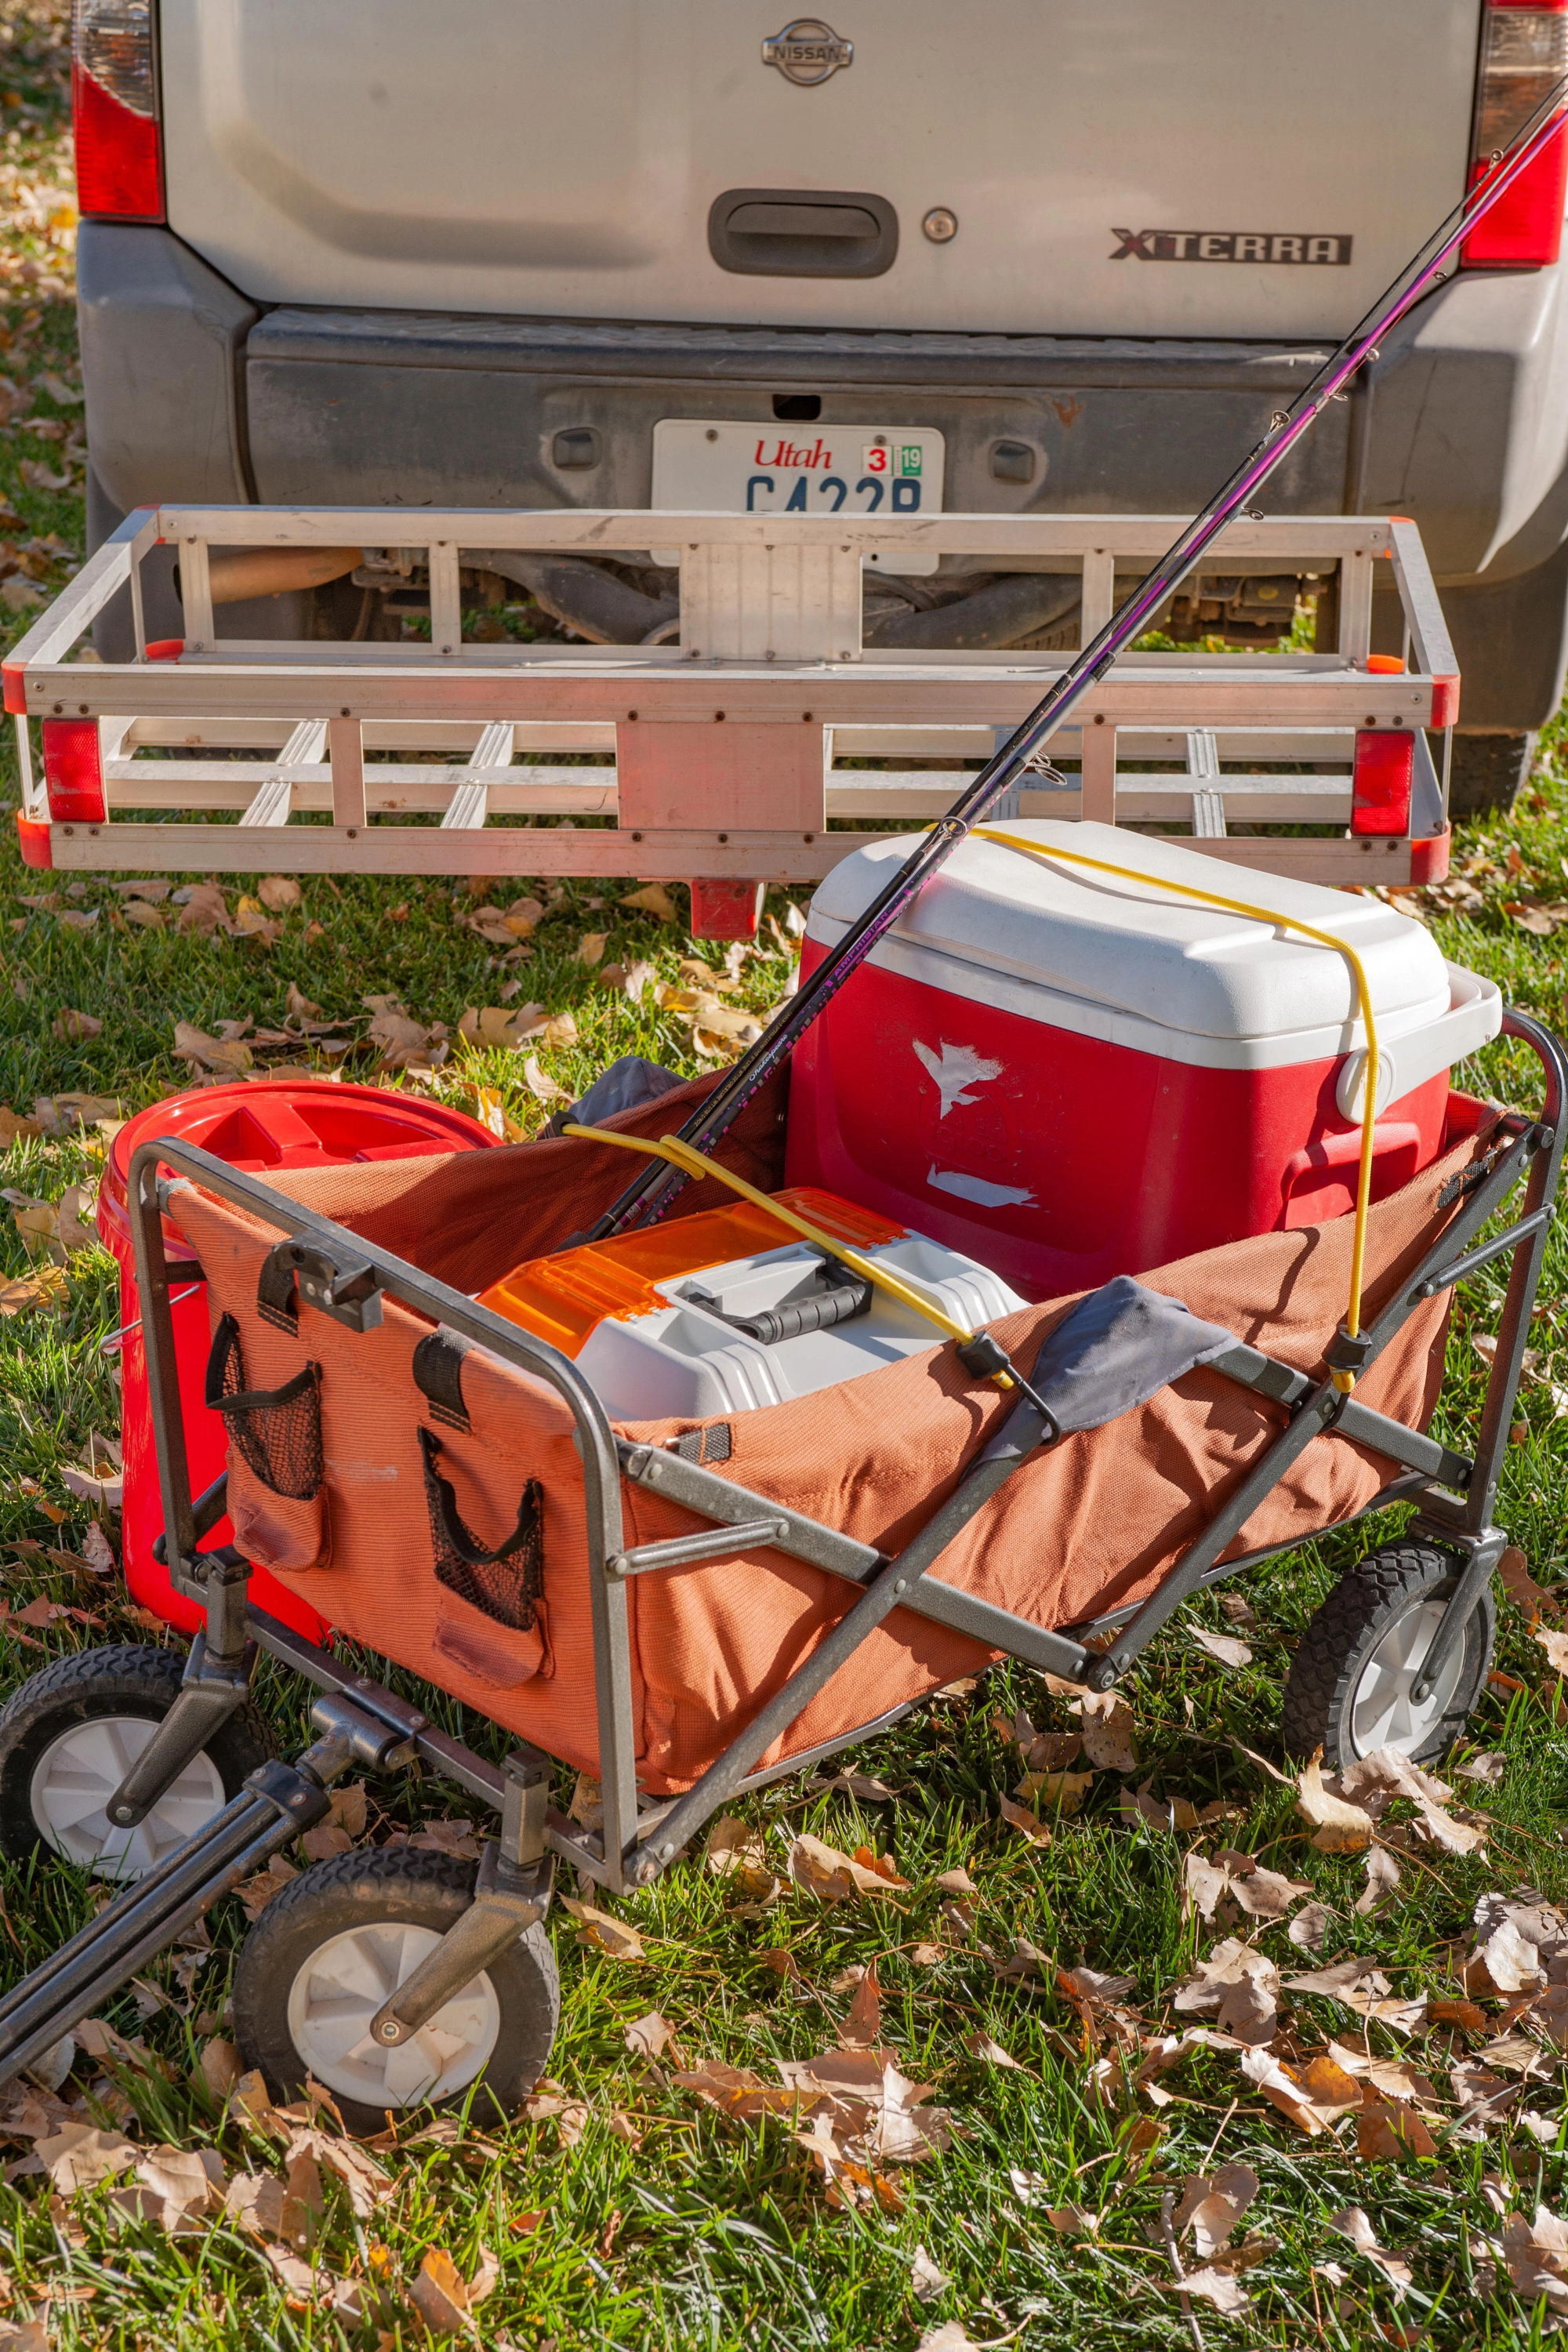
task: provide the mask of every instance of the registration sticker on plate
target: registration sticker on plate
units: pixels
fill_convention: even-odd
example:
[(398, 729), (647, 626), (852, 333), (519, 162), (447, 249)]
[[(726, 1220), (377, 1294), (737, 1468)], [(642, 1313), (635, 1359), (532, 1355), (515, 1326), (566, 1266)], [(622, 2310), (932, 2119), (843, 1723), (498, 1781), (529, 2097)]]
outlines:
[[(774, 425), (663, 418), (654, 427), (652, 503), (655, 508), (678, 511), (759, 512), (828, 516), (838, 512), (892, 515), (942, 511), (945, 440), (939, 430), (895, 426)], [(907, 573), (930, 572), (938, 567), (935, 555), (903, 558), (871, 555), (867, 562)]]

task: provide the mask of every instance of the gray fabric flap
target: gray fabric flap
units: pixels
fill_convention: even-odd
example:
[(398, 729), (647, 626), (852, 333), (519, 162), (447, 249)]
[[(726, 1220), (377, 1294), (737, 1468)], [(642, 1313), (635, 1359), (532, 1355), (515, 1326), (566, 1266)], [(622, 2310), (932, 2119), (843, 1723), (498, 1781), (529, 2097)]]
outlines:
[(687, 1082), (646, 1057), (634, 1055), (620, 1057), (601, 1074), (580, 1100), (556, 1114), (547, 1125), (543, 1133), (558, 1137), (567, 1121), (594, 1126), (618, 1113), (640, 1108)]
[[(1146, 1402), (1166, 1385), (1237, 1345), (1234, 1333), (1197, 1318), (1179, 1300), (1152, 1291), (1122, 1275), (1081, 1300), (1042, 1342), (1030, 1380), (1064, 1433), (1098, 1428)], [(997, 1458), (1011, 1450), (1005, 1423), (980, 1458)]]

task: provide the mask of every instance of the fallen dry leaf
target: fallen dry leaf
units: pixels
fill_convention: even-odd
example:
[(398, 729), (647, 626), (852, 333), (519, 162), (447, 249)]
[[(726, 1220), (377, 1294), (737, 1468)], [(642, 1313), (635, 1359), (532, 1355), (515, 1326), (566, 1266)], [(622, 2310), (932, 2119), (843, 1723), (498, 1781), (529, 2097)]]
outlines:
[(824, 1902), (837, 1903), (858, 1894), (885, 1898), (907, 1889), (909, 1883), (898, 1875), (890, 1856), (876, 1857), (868, 1848), (861, 1848), (854, 1858), (844, 1854), (806, 1832), (800, 1832), (792, 1845), (788, 1864), (789, 1875), (795, 1882)]
[(1235, 1671), (1251, 1663), (1255, 1654), (1247, 1643), (1237, 1638), (1212, 1633), (1202, 1627), (1189, 1623), (1186, 1629), (1191, 1639), (1227, 1669)]
[(602, 963), (608, 934), (601, 932), (591, 932), (582, 935), (574, 960), (591, 969)]
[(1213, 1922), (1218, 1903), (1226, 1892), (1229, 1884), (1226, 1873), (1201, 1853), (1194, 1849), (1185, 1855), (1183, 1873), (1184, 1907), (1190, 1912), (1194, 1910), (1206, 1922)]
[(1371, 2084), (1363, 2089), (1362, 2107), (1356, 2116), (1357, 2153), (1363, 2160), (1395, 2161), (1404, 2154), (1430, 2158), (1437, 2153), (1436, 2142), (1416, 2109), (1401, 2102), (1382, 2100)]
[(1367, 1848), (1364, 1865), (1367, 1883), (1364, 1890), (1352, 1906), (1358, 1916), (1369, 1917), (1385, 1907), (1393, 1901), (1402, 1883), (1402, 1875), (1394, 1854), (1383, 1844)]
[(1088, 1762), (1096, 1767), (1127, 1773), (1138, 1768), (1133, 1740), (1134, 1713), (1127, 1700), (1115, 1690), (1099, 1694), (1086, 1694), (1072, 1709), (1081, 1717), (1084, 1751)]
[(121, 1469), (107, 1465), (100, 1470), (83, 1465), (67, 1465), (59, 1472), (61, 1482), (72, 1495), (98, 1508), (118, 1511), (121, 1508), (123, 1482)]
[(283, 2184), (274, 2175), (247, 2171), (237, 2173), (228, 2185), (225, 2201), (226, 2216), (240, 2229), (264, 2238), (277, 2238), (281, 2234), (284, 2194)]
[(647, 1957), (644, 1945), (637, 1930), (627, 1924), (576, 1898), (562, 1895), (559, 1899), (563, 1907), (578, 1921), (581, 1938), (615, 1959), (639, 1960)]
[(226, 928), (229, 919), (226, 900), (223, 892), (216, 884), (203, 883), (184, 887), (174, 893), (174, 901), (181, 907), (176, 928), (181, 931), (210, 936), (221, 924)]
[(176, 1057), (186, 1059), (197, 1066), (216, 1072), (240, 1073), (254, 1066), (254, 1056), (249, 1046), (241, 1039), (216, 1039), (187, 1021), (179, 1021), (174, 1026), (174, 1051)]
[(1190, 2296), (1196, 2295), (1209, 2303), (1224, 2315), (1237, 2315), (1251, 2309), (1251, 2299), (1238, 2279), (1230, 2272), (1208, 2265), (1185, 2273), (1180, 2284), (1160, 2281), (1153, 2282), (1162, 2293)]
[(104, 1024), (102, 1021), (75, 1008), (66, 1007), (51, 1021), (51, 1030), (56, 1038), (62, 1043), (75, 1043), (90, 1041), (101, 1034)]
[(268, 919), (264, 908), (258, 898), (242, 894), (237, 902), (234, 916), (227, 928), (233, 936), (257, 938), (268, 945), (273, 944), (280, 935), (280, 926)]
[(857, 1987), (848, 2014), (837, 2029), (840, 2044), (848, 2049), (868, 2050), (876, 2046), (879, 2037), (881, 2020), (879, 1985), (874, 1961), (867, 1969)]
[(646, 960), (637, 960), (629, 964), (616, 963), (602, 965), (595, 975), (599, 984), (625, 995), (632, 1004), (639, 1003), (644, 993), (658, 979), (657, 966)]
[(633, 892), (623, 896), (620, 904), (638, 908), (655, 917), (662, 922), (672, 923), (677, 919), (677, 908), (663, 883), (652, 882)]
[(222, 2037), (213, 2037), (203, 2045), (198, 2063), (201, 2078), (210, 2095), (220, 2105), (226, 2105), (240, 2077), (241, 2069), (237, 2050), (233, 2042)]
[(713, 1826), (704, 1850), (705, 1867), (715, 1875), (735, 1878), (740, 1887), (754, 1901), (770, 1902), (782, 1891), (782, 1879), (766, 1866), (763, 1833), (736, 1816), (725, 1816)]
[(977, 2029), (964, 2038), (964, 2047), (984, 2063), (1007, 2070), (1023, 2071), (1022, 2064), (982, 2029)]
[(68, 2197), (78, 2189), (112, 2177), (133, 2164), (141, 2151), (121, 2134), (76, 2124), (66, 2124), (36, 2143), (34, 2152), (42, 2169), (47, 2172), (58, 2192)]
[(1275, 2032), (1280, 1981), (1278, 1969), (1269, 1958), (1234, 1938), (1226, 1938), (1205, 1959), (1201, 1959), (1174, 1996), (1174, 2009), (1186, 2013), (1214, 2012), (1219, 2031), (1247, 2043), (1266, 2043)]
[(1074, 1815), (1080, 1810), (1086, 1794), (1091, 1789), (1095, 1776), (1093, 1772), (1049, 1771), (1032, 1771), (1026, 1774), (1014, 1794), (1027, 1804), (1042, 1804), (1065, 1816)]
[(1258, 2174), (1246, 2163), (1222, 2165), (1213, 2175), (1188, 2175), (1184, 2184), (1184, 2194), (1173, 2223), (1178, 2238), (1190, 2231), (1199, 2257), (1205, 2260), (1225, 2246), (1259, 2191)]
[(569, 1092), (561, 1087), (542, 1070), (535, 1055), (528, 1055), (523, 1065), (523, 1078), (530, 1091), (541, 1103), (570, 1102), (573, 1098)]
[(1325, 2053), (1317, 2053), (1303, 2066), (1286, 2066), (1264, 2048), (1246, 2052), (1241, 2060), (1242, 2072), (1281, 2113), (1310, 2137), (1327, 2130), (1341, 2115), (1360, 2109), (1363, 2096), (1359, 2084)]
[(103, 1529), (95, 1520), (87, 1525), (82, 1540), (82, 1564), (95, 1574), (107, 1575), (117, 1572), (118, 1564), (111, 1546)]
[(366, 1040), (378, 1047), (377, 1069), (395, 1069), (427, 1064), (439, 1042), (436, 1029), (412, 1018), (396, 1000), (384, 998), (363, 1000), (373, 1009), (373, 1017), (365, 1031)]
[(1531, 2303), (1543, 2297), (1556, 2312), (1568, 2312), (1568, 2226), (1543, 2205), (1537, 2205), (1532, 2224), (1519, 2211), (1510, 2215), (1501, 2229), (1500, 2250), (1512, 2284)]
[(1360, 2252), (1374, 2263), (1394, 2288), (1396, 2297), (1402, 2295), (1411, 2284), (1413, 2275), (1409, 2263), (1402, 2258), (1390, 2253), (1381, 2247), (1372, 2222), (1363, 2209), (1351, 2206), (1330, 2216), (1329, 2226), (1349, 2238)]
[(910, 2284), (918, 2300), (927, 2302), (937, 2299), (953, 2283), (931, 2259), (923, 2246), (917, 2244), (910, 2261)]
[(68, 1296), (68, 1285), (63, 1268), (46, 1263), (30, 1274), (0, 1285), (0, 1317), (9, 1318), (37, 1306), (64, 1306)]
[(448, 2254), (443, 2249), (432, 2248), (425, 2252), (419, 2273), (409, 2286), (408, 2296), (429, 2333), (438, 2336), (466, 2332), (469, 2326), (468, 2295), (467, 2285)]
[[(1046, 2208), (1047, 2220), (1058, 2236), (1093, 2235), (1098, 2230), (1098, 2216), (1076, 2203)], [(1015, 2188), (1020, 2177), (1016, 2171), (1013, 2176)], [(1033, 2179), (1039, 2179), (1040, 2176), (1026, 2176)]]
[(1329, 1853), (1359, 1852), (1371, 1842), (1373, 1822), (1366, 1811), (1329, 1791), (1323, 1785), (1321, 1757), (1314, 1757), (1298, 1775), (1299, 1812), (1316, 1829), (1311, 1843), (1319, 1850)]
[(299, 904), (302, 897), (301, 887), (294, 877), (275, 875), (263, 877), (258, 887), (258, 898), (265, 908), (274, 913), (280, 913)]
[(274, 1854), (266, 1869), (240, 1883), (236, 1891), (250, 1920), (254, 1923), (267, 1905), (300, 1874), (281, 1854)]
[(666, 2019), (655, 2011), (637, 2020), (623, 2029), (623, 2037), (628, 2050), (635, 2054), (657, 2061), (672, 2040), (674, 2030)]
[(1052, 1832), (1035, 1812), (1016, 1803), (1003, 1793), (997, 1800), (1002, 1821), (1024, 1833), (1034, 1845), (1043, 1850), (1052, 1843)]
[(876, 1778), (854, 1770), (843, 1770), (830, 1777), (815, 1776), (805, 1784), (808, 1794), (837, 1793), (848, 1794), (862, 1801), (879, 1802), (897, 1802), (900, 1793)]

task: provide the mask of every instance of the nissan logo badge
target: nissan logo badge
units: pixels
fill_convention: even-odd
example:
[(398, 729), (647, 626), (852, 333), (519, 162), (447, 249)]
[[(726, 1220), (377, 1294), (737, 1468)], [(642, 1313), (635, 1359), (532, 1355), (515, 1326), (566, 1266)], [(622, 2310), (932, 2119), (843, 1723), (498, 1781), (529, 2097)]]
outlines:
[(810, 87), (825, 82), (838, 69), (852, 65), (854, 53), (853, 42), (840, 38), (823, 20), (808, 17), (794, 20), (777, 36), (764, 39), (762, 46), (763, 63), (775, 67), (796, 86)]

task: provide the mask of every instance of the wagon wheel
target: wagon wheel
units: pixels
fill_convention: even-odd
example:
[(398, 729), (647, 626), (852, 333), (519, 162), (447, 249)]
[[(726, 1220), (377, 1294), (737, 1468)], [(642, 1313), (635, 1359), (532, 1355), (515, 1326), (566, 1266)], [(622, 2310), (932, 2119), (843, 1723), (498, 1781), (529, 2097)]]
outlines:
[(1405, 1542), (1380, 1549), (1349, 1570), (1310, 1622), (1295, 1654), (1283, 1698), (1282, 1736), (1288, 1751), (1308, 1757), (1321, 1747), (1326, 1766), (1337, 1769), (1382, 1747), (1393, 1748), (1416, 1761), (1439, 1757), (1455, 1742), (1481, 1695), (1490, 1665), (1495, 1631), (1495, 1606), (1489, 1588), (1484, 1588), (1434, 1687), (1420, 1696), (1422, 1665), (1460, 1572), (1454, 1556), (1429, 1545)]
[(387, 2111), (465, 2101), (482, 2074), (475, 2108), (500, 2121), (512, 2115), (543, 2071), (559, 2017), (559, 1984), (552, 1950), (542, 1923), (534, 1924), (407, 2042), (389, 2051), (369, 2040), (370, 2020), (472, 1903), (476, 1866), (432, 1852), (385, 1849), (338, 1855), (304, 1872), (270, 1901), (242, 1948), (234, 1979), (233, 2008), (236, 2037), (247, 2065), (260, 2068), (275, 2095), (293, 2095), (311, 2077), (332, 2092), (351, 2130), (383, 2127)]
[(247, 1774), (277, 1753), (265, 1720), (248, 1700), (226, 1720), (135, 1829), (110, 1825), (106, 1810), (109, 1800), (179, 1694), (184, 1662), (181, 1654), (150, 1645), (108, 1645), (59, 1659), (24, 1683), (0, 1712), (0, 1853), (22, 1861), (41, 1843), (102, 1878), (124, 1883), (141, 1877), (168, 1853), (211, 1821), (238, 1791)]

